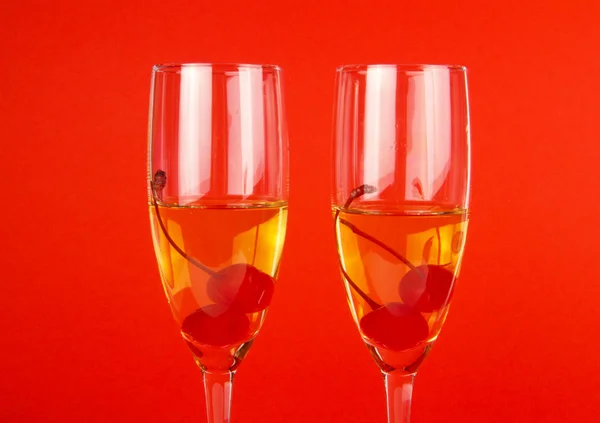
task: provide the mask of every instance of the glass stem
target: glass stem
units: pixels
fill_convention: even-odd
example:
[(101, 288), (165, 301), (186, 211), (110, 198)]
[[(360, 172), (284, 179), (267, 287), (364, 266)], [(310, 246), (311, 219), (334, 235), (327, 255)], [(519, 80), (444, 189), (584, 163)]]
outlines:
[(403, 373), (399, 371), (383, 373), (385, 383), (387, 403), (388, 423), (410, 423), (412, 395), (414, 380), (416, 373), (410, 374)]
[(207, 418), (207, 423), (230, 423), (231, 396), (234, 372), (223, 372), (213, 373), (204, 371), (203, 375), (205, 391)]

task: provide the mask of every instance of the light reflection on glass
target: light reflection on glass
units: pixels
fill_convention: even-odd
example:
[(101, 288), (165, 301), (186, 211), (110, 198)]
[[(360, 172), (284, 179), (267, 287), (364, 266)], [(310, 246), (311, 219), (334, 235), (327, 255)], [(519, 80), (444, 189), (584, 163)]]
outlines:
[(178, 159), (179, 163), (178, 174), (178, 194), (182, 204), (186, 204), (194, 201), (210, 190), (210, 182), (212, 135), (212, 69), (209, 65), (205, 67), (185, 67), (181, 69)]
[(231, 76), (227, 83), (227, 107), (229, 119), (228, 126), (228, 137), (231, 141), (228, 147), (228, 169), (227, 192), (231, 195), (239, 195), (246, 196), (252, 193), (254, 186), (262, 176), (264, 169), (264, 151), (265, 139), (263, 95), (259, 95), (263, 89), (263, 73), (261, 68), (239, 68), (239, 74)]
[(450, 167), (451, 133), (450, 74), (447, 69), (430, 69), (424, 72), (415, 73), (408, 80), (408, 104), (413, 105), (407, 109), (408, 126), (406, 172), (406, 200), (431, 200), (444, 183)]
[(364, 144), (363, 177), (364, 183), (377, 186), (382, 190), (394, 181), (395, 165), (396, 123), (396, 84), (397, 72), (395, 67), (374, 67), (367, 70), (366, 79), (365, 111), (364, 120)]

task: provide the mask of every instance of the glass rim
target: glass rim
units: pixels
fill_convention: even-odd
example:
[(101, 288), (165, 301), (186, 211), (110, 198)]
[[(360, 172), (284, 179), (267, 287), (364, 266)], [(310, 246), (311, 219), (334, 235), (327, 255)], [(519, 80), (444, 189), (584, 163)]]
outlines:
[(465, 72), (467, 71), (467, 67), (463, 65), (453, 64), (417, 64), (419, 63), (411, 64), (377, 63), (371, 64), (350, 64), (340, 65), (336, 67), (336, 72), (340, 73), (364, 71), (364, 70), (380, 68), (394, 68), (398, 71), (415, 71), (438, 70), (443, 70)]
[(165, 63), (155, 64), (152, 68), (153, 72), (173, 72), (185, 68), (196, 68), (209, 67), (213, 69), (213, 72), (221, 72), (230, 71), (234, 68), (238, 69), (242, 68), (259, 69), (275, 72), (280, 72), (283, 70), (279, 65), (273, 64), (240, 63), (232, 62), (217, 62), (213, 63), (209, 62), (183, 62), (179, 63), (175, 62), (167, 62)]

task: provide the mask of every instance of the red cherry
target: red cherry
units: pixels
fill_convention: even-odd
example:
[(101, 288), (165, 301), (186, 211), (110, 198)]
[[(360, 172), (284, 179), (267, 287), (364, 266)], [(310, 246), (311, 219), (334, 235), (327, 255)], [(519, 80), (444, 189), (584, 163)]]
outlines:
[(242, 312), (230, 309), (225, 306), (217, 304), (211, 304), (197, 310), (186, 317), (181, 325), (181, 331), (185, 338), (192, 343), (205, 345), (213, 347), (222, 347), (232, 345), (238, 345), (248, 340), (250, 336), (250, 323), (248, 317)]
[(401, 303), (389, 303), (367, 314), (360, 320), (359, 327), (365, 337), (374, 344), (381, 346), (387, 349), (399, 351), (408, 349), (414, 347), (420, 342), (426, 340), (429, 334), (429, 328), (427, 322), (421, 314), (417, 312), (412, 308)]
[(264, 310), (270, 305), (274, 290), (274, 279), (269, 275), (248, 264), (234, 264), (219, 271), (208, 280), (208, 295), (215, 303), (224, 305), (231, 308), (246, 313), (252, 313)]
[(404, 303), (409, 306), (420, 312), (432, 312), (441, 309), (447, 302), (454, 280), (454, 274), (450, 271), (441, 266), (435, 265), (421, 265), (414, 269), (409, 270), (400, 281), (399, 289), (399, 293)]

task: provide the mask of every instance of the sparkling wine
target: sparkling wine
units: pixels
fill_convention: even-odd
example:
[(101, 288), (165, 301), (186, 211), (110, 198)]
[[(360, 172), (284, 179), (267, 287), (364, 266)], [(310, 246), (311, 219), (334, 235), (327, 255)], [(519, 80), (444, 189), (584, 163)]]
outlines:
[(274, 282), (277, 275), (284, 241), (288, 206), (284, 203), (238, 206), (194, 204), (182, 206), (149, 205), (154, 245), (164, 289), (176, 321), (180, 324), (182, 336), (190, 348), (197, 362), (202, 368), (210, 370), (235, 370), (245, 355), (262, 324), (273, 294)]
[(447, 210), (436, 207), (405, 207), (401, 209), (372, 209), (364, 204), (360, 210), (335, 208), (337, 243), (343, 277), (352, 314), (363, 339), (378, 365), (385, 371), (399, 370), (414, 373), (440, 332), (448, 311), (456, 278), (458, 274), (464, 246), (468, 217), (464, 210)]

